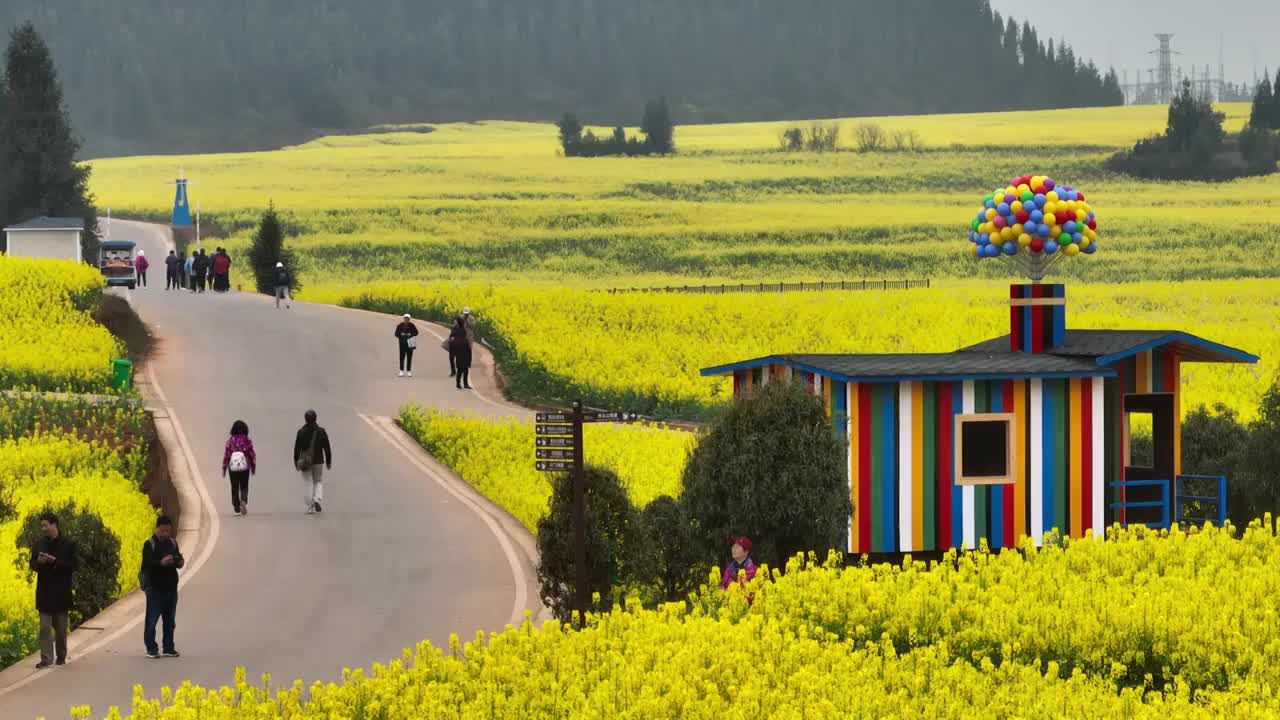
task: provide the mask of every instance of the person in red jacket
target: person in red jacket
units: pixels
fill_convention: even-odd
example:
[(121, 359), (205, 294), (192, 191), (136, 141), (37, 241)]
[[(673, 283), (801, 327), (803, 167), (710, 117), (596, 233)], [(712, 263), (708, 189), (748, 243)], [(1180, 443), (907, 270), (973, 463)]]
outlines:
[(135, 258), (134, 263), (137, 276), (137, 281), (138, 287), (147, 287), (147, 270), (149, 267), (149, 263), (143, 251), (139, 250)]

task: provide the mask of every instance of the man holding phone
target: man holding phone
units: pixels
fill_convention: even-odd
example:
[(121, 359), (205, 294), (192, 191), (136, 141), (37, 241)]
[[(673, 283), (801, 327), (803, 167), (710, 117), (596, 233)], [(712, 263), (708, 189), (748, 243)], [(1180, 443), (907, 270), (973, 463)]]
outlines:
[(29, 568), (37, 574), (36, 593), (36, 606), (39, 617), (39, 635), (41, 658), (35, 668), (44, 669), (54, 665), (65, 665), (67, 654), (68, 615), (72, 605), (72, 577), (77, 564), (74, 544), (61, 533), (57, 516), (47, 511), (41, 515), (39, 520), (43, 536), (32, 549)]
[[(161, 515), (157, 520), (154, 535), (143, 544), (141, 570), (139, 579), (146, 598), (146, 605), (143, 636), (148, 658), (180, 657), (175, 647), (174, 638), (178, 592), (178, 570), (186, 564), (174, 538), (172, 522), (168, 516)], [(163, 640), (163, 653), (156, 642), (155, 627), (157, 620), (162, 620)]]

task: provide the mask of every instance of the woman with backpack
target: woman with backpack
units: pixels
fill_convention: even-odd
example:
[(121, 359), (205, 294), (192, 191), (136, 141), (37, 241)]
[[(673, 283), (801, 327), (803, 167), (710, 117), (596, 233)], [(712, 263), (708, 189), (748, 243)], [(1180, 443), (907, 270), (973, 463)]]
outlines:
[(455, 384), (458, 389), (472, 389), (469, 383), (469, 372), (472, 362), (472, 353), (471, 344), (468, 337), (468, 330), (464, 318), (460, 316), (456, 320), (448, 340), (449, 348), (454, 357), (456, 366)]
[(256, 456), (253, 444), (249, 436), (249, 428), (243, 420), (236, 420), (231, 427), (230, 436), (225, 444), (222, 471), (224, 477), (230, 475), (232, 501), (234, 513), (238, 515), (247, 515), (248, 507), (248, 485), (250, 474), (256, 474)]

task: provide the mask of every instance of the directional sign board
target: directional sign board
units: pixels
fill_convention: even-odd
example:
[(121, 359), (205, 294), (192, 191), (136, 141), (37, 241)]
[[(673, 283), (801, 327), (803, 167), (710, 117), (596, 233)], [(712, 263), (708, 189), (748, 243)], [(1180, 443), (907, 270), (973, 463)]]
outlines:
[(536, 435), (572, 435), (574, 431), (574, 425), (550, 425), (538, 424), (536, 427)]
[(536, 437), (535, 442), (537, 447), (542, 448), (572, 448), (574, 443), (573, 438), (565, 437)]
[(566, 472), (573, 470), (573, 462), (569, 461), (539, 461), (534, 464), (537, 471), (546, 472)]
[(572, 449), (536, 449), (536, 458), (543, 460), (573, 460), (576, 455), (576, 451)]
[(565, 424), (572, 423), (575, 417), (570, 413), (536, 413), (536, 422), (540, 424), (547, 423), (556, 423)]
[(627, 422), (636, 420), (638, 416), (634, 413), (620, 412), (599, 412), (593, 411), (583, 413), (583, 418), (585, 422)]

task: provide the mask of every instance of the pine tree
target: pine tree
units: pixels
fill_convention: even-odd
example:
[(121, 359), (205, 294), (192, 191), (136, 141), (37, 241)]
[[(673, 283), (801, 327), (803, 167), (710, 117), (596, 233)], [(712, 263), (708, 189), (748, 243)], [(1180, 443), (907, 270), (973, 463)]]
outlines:
[(283, 263), (290, 276), (290, 295), (296, 294), (301, 288), (293, 253), (289, 248), (285, 247), (285, 232), (272, 202), (261, 217), (259, 225), (253, 237), (248, 256), (258, 292), (265, 294), (274, 294), (274, 272), (277, 261)]
[(674, 140), (674, 124), (669, 113), (665, 97), (650, 101), (646, 105), (641, 125), (641, 131), (646, 135), (646, 145), (654, 154), (670, 154), (675, 151)]
[(573, 113), (565, 113), (558, 124), (560, 140), (565, 157), (574, 157), (580, 155), (583, 142), (582, 134), (583, 126)]
[(1270, 128), (1276, 130), (1280, 130), (1280, 91), (1275, 90), (1280, 87), (1280, 68), (1278, 67), (1275, 84), (1273, 86), (1273, 95), (1271, 104), (1270, 121)]
[(0, 227), (41, 216), (78, 217), (84, 221), (83, 254), (86, 261), (96, 264), (98, 250), (96, 212), (87, 187), (90, 167), (74, 162), (79, 146), (74, 137), (63, 101), (61, 85), (48, 47), (30, 22), (12, 30), (5, 58), (0, 139)]
[(1272, 128), (1273, 113), (1275, 102), (1273, 91), (1269, 78), (1264, 76), (1256, 91), (1252, 106), (1249, 124), (1254, 127), (1263, 128)]

